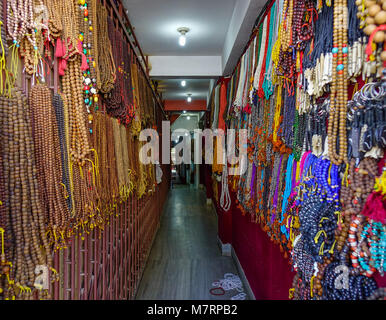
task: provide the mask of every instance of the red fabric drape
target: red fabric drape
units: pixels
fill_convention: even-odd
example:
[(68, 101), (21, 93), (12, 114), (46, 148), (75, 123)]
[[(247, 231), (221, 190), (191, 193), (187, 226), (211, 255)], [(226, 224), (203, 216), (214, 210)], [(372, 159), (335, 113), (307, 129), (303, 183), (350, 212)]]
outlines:
[(220, 95), (220, 103), (218, 123), (219, 129), (223, 129), (225, 133), (225, 118), (224, 120), (226, 110), (227, 108), (227, 88), (230, 78), (226, 79), (225, 78), (221, 80)]
[[(214, 201), (218, 217), (218, 230), (220, 239), (224, 243), (230, 243), (233, 247), (241, 264), (253, 292), (257, 300), (289, 300), (289, 293), (295, 273), (291, 271), (291, 266), (288, 259), (284, 258), (284, 254), (280, 252), (280, 248), (272, 242), (258, 224), (251, 222), (249, 215), (243, 216), (241, 212), (236, 206), (236, 194), (230, 190), (232, 202), (231, 208), (228, 212), (224, 212), (219, 205)], [(206, 185), (207, 189), (212, 189), (211, 178), (210, 183)], [(221, 184), (216, 184), (221, 194)]]

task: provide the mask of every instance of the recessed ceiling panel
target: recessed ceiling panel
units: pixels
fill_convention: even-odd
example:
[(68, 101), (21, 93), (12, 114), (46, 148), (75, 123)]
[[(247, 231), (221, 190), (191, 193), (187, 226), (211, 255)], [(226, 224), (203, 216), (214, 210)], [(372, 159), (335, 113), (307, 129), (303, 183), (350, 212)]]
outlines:
[[(145, 54), (148, 55), (162, 55), (166, 56), (181, 55), (194, 56), (217, 55), (221, 55), (223, 51), (224, 43), (234, 9), (236, 0), (127, 0), (123, 0), (124, 5), (127, 10), (129, 19), (135, 30), (136, 35)], [(179, 34), (176, 30), (180, 27), (188, 27), (190, 30), (187, 35), (187, 42), (185, 47), (179, 46), (178, 42)]]
[[(163, 99), (168, 100), (182, 100), (186, 99), (188, 94), (192, 94), (192, 98), (196, 100), (206, 100), (209, 91), (210, 83), (210, 79), (153, 79), (153, 80), (158, 82), (158, 88), (160, 92), (162, 92)], [(181, 81), (186, 80), (186, 86), (184, 87), (181, 86)]]

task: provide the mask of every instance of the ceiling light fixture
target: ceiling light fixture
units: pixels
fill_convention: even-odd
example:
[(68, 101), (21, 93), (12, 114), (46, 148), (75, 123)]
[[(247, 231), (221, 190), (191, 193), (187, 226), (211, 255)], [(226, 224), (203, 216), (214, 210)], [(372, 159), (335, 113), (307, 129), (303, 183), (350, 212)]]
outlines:
[(184, 87), (186, 86), (186, 82), (184, 79), (181, 83), (181, 86)]
[(187, 118), (187, 120), (190, 120), (191, 119), (189, 115)]
[(187, 101), (188, 103), (192, 102), (192, 94), (188, 94)]
[(181, 46), (185, 46), (186, 44), (186, 32), (187, 34), (190, 30), (189, 28), (185, 27), (180, 27), (182, 28), (178, 28), (177, 30), (180, 34), (179, 41), (179, 45)]
[(183, 112), (185, 115), (187, 111), (185, 110)]

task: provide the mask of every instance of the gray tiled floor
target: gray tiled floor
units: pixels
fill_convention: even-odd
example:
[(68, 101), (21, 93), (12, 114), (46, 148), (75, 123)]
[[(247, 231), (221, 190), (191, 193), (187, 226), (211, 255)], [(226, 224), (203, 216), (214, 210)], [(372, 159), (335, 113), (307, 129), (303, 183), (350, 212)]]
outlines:
[(179, 188), (171, 190), (169, 198), (165, 206), (164, 214), (161, 223), (161, 227), (156, 237), (136, 298), (140, 300), (216, 300), (221, 299), (228, 300), (239, 292), (235, 290), (229, 291), (223, 296), (212, 296), (209, 291), (212, 287), (213, 282), (223, 278), (225, 273), (232, 273), (237, 274), (237, 269), (231, 257), (222, 256), (217, 243), (217, 228), (215, 214), (210, 206), (206, 206), (206, 198), (203, 190), (196, 190), (188, 188)]

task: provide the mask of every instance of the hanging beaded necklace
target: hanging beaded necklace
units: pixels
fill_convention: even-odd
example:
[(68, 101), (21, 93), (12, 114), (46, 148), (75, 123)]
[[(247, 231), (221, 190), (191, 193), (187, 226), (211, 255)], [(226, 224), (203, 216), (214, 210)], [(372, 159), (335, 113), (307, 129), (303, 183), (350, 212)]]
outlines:
[[(96, 20), (95, 16), (96, 12), (96, 4), (94, 0), (90, 0), (89, 3), (83, 0), (78, 1), (80, 13), (78, 14), (79, 20), (79, 50), (82, 54), (83, 87), (84, 94), (83, 95), (84, 102), (88, 114), (87, 118), (88, 122), (88, 130), (90, 134), (93, 134), (93, 111), (97, 111), (99, 108), (98, 102), (99, 100), (97, 88), (97, 78), (95, 69), (97, 65), (98, 53), (95, 36), (96, 36)], [(90, 109), (94, 106), (94, 110)]]
[(86, 123), (83, 108), (84, 103), (82, 96), (82, 90), (80, 64), (80, 60), (78, 60), (68, 62), (68, 70), (65, 74), (62, 80), (63, 88), (63, 99), (68, 106), (70, 137), (69, 146), (71, 158), (73, 162), (84, 165), (86, 157), (90, 151), (89, 141), (87, 135)]
[(386, 267), (386, 235), (385, 231), (386, 226), (382, 225), (382, 223), (372, 221), (367, 224), (363, 229), (358, 240), (358, 244), (354, 254), (358, 259), (359, 265), (361, 269), (365, 271), (365, 275), (370, 276), (374, 270), (378, 270), (381, 276), (384, 276), (384, 271)]
[[(7, 183), (2, 164), (3, 164), (3, 154), (5, 154), (3, 145), (4, 144), (0, 143), (0, 198), (0, 242), (1, 240), (0, 246), (1, 250), (0, 261), (0, 271), (1, 279), (0, 286), (3, 290), (3, 295), (7, 297), (8, 292), (7, 290), (10, 285), (12, 281), (9, 277), (10, 267), (11, 269), (11, 263), (8, 259), (9, 255), (9, 251), (12, 245), (11, 241), (12, 237), (10, 233), (11, 228), (10, 228), (8, 216), (7, 217), (9, 207), (8, 200), (9, 199), (8, 188), (5, 187)], [(0, 98), (0, 105), (4, 104), (3, 103), (2, 98)], [(0, 112), (2, 112), (1, 108)]]
[(63, 100), (60, 94), (55, 94), (53, 97), (53, 106), (55, 110), (56, 117), (56, 121), (58, 126), (58, 132), (59, 138), (62, 168), (62, 180), (64, 185), (66, 197), (67, 206), (71, 212), (73, 206), (72, 199), (72, 188), (70, 179), (69, 166), (68, 139), (68, 134), (65, 123), (68, 121), (65, 117), (66, 112)]
[(141, 104), (139, 93), (138, 68), (136, 64), (134, 63), (131, 51), (128, 46), (128, 43), (124, 40), (123, 36), (114, 25), (112, 20), (108, 16), (108, 29), (110, 41), (115, 44), (113, 47), (113, 55), (116, 67), (116, 81), (114, 89), (106, 96), (105, 94), (107, 111), (111, 116), (118, 118), (123, 125), (128, 126), (132, 124), (133, 130), (139, 133), (141, 120), (139, 107)]
[(97, 0), (97, 9), (96, 9), (98, 18), (97, 21), (97, 32), (98, 60), (99, 62), (96, 67), (97, 79), (98, 90), (104, 94), (109, 93), (114, 87), (116, 76), (116, 70), (112, 52), (112, 47), (108, 32), (107, 17), (107, 9)]
[(292, 149), (293, 145), (293, 141), (294, 135), (293, 126), (295, 119), (295, 114), (296, 110), (295, 103), (295, 97), (290, 95), (287, 90), (286, 92), (285, 90), (284, 97), (284, 101), (283, 120), (281, 126), (282, 129), (279, 131), (283, 132), (278, 136), (281, 136), (286, 146)]
[(365, 277), (361, 275), (357, 276), (349, 274), (349, 268), (343, 264), (343, 270), (340, 263), (341, 262), (332, 262), (325, 268), (323, 283), (323, 298), (327, 300), (362, 300), (366, 299), (377, 289), (377, 285), (374, 279)]
[(48, 235), (49, 239), (54, 243), (55, 248), (58, 249), (65, 244), (67, 233), (67, 228), (70, 221), (68, 208), (65, 202), (65, 198), (68, 194), (67, 189), (63, 187), (62, 175), (63, 171), (60, 159), (60, 146), (57, 123), (55, 116), (55, 111), (52, 107), (51, 94), (50, 89), (44, 85), (36, 85), (32, 88), (29, 99), (31, 110), (33, 137), (34, 141), (38, 180), (42, 206), (49, 222)]
[[(34, 157), (34, 148), (30, 130), (30, 123), (27, 99), (19, 90), (14, 90), (12, 99), (1, 98), (0, 104), (2, 124), (1, 128), (2, 142), (3, 168), (6, 184), (10, 197), (7, 203), (8, 227), (13, 234), (12, 239), (15, 249), (9, 258), (12, 263), (12, 267), (7, 274), (7, 279), (15, 279), (9, 282), (8, 295), (23, 299), (32, 298), (32, 290), (36, 289), (41, 298), (48, 297), (47, 291), (36, 284), (35, 266), (39, 266), (47, 271), (52, 264), (52, 258), (46, 234), (45, 218), (40, 204)], [(49, 286), (48, 279), (44, 279), (45, 284)]]
[(10, 79), (8, 70), (6, 64), (6, 58), (9, 54), (8, 42), (6, 41), (7, 37), (6, 27), (4, 22), (6, 15), (6, 11), (4, 7), (4, 3), (0, 1), (0, 95), (10, 95)]
[(299, 161), (300, 159), (304, 143), (307, 119), (308, 115), (304, 114), (299, 115), (298, 111), (295, 111), (294, 131), (293, 150), (294, 156), (296, 161)]
[(60, 14), (60, 8), (62, 4), (60, 4), (64, 1), (56, 0), (44, 0), (44, 4), (48, 10), (49, 15), (49, 19), (48, 26), (50, 35), (55, 38), (59, 38), (63, 32), (62, 17)]
[[(344, 162), (348, 163), (347, 148), (347, 131), (346, 127), (347, 119), (347, 57), (348, 50), (347, 45), (347, 29), (348, 25), (347, 18), (347, 0), (339, 0), (334, 2), (334, 39), (332, 52), (333, 54), (333, 65), (332, 81), (330, 103), (330, 115), (328, 123), (328, 153), (329, 157), (334, 164), (339, 165)], [(339, 143), (339, 151), (337, 152), (338, 147), (336, 143)]]
[[(64, 116), (68, 118), (68, 144), (70, 159), (70, 178), (71, 192), (73, 196), (73, 205), (71, 215), (74, 219), (74, 223), (72, 231), (77, 231), (79, 235), (92, 229), (97, 225), (102, 224), (100, 210), (98, 207), (98, 197), (96, 187), (96, 176), (99, 170), (95, 151), (95, 159), (93, 161), (87, 157), (94, 151), (90, 147), (90, 141), (88, 135), (89, 131), (86, 126), (86, 112), (84, 109), (84, 105), (81, 66), (82, 66), (81, 56), (77, 44), (79, 32), (79, 10), (75, 10), (76, 4), (72, 3), (69, 7), (67, 1), (62, 3), (66, 13), (64, 17), (65, 34), (68, 33), (72, 36), (68, 37), (69, 41), (64, 41), (65, 52), (61, 57), (63, 61), (67, 61), (67, 69), (62, 78), (63, 94), (62, 96), (67, 114)], [(68, 21), (69, 17), (72, 17), (72, 22)], [(72, 23), (71, 28), (67, 23)]]

